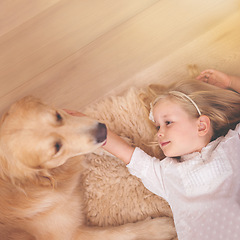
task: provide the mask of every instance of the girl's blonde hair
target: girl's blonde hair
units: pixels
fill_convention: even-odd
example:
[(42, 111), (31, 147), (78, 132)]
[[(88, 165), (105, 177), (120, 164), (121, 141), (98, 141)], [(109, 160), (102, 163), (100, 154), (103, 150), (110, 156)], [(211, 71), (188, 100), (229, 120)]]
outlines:
[[(192, 99), (199, 109), (201, 114), (209, 117), (212, 125), (213, 133), (212, 140), (216, 139), (217, 137), (225, 135), (229, 129), (234, 129), (236, 125), (240, 120), (240, 94), (229, 90), (223, 89), (210, 85), (206, 83), (195, 80), (191, 80), (189, 81), (179, 81), (172, 84), (168, 86), (154, 85), (150, 85), (148, 89), (148, 96), (150, 96), (150, 102), (153, 106), (161, 99), (169, 99), (178, 103), (193, 117), (198, 118), (199, 116), (199, 112), (196, 107), (189, 99), (181, 94), (172, 94), (171, 91), (177, 91), (185, 94)], [(146, 99), (146, 93), (145, 96), (145, 100), (142, 94), (141, 98), (144, 102)], [(147, 107), (149, 112), (151, 110)]]

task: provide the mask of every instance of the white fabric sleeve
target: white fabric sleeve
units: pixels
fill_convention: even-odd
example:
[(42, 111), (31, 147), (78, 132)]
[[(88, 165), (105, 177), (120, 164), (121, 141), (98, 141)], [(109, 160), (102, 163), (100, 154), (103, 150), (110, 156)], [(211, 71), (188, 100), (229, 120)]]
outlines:
[(154, 157), (152, 157), (147, 154), (142, 150), (139, 148), (135, 148), (133, 155), (132, 155), (130, 163), (126, 166), (131, 174), (141, 179), (142, 182), (146, 188), (155, 194), (166, 199), (166, 193), (164, 188), (163, 177), (163, 172), (160, 160)]

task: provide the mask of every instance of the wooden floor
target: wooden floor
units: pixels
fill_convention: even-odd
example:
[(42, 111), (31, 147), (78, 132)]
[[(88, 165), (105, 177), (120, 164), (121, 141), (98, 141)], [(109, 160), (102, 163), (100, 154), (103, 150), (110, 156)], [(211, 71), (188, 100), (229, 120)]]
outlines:
[(197, 64), (201, 70), (208, 68), (214, 68), (240, 76), (240, 0), (119, 0), (14, 0), (0, 0), (0, 80), (1, 84), (0, 93), (0, 113), (6, 109), (12, 102), (26, 95), (34, 95), (60, 107), (75, 109), (80, 109), (89, 104), (108, 94), (116, 94), (132, 86), (139, 86), (154, 82), (166, 82), (188, 77), (187, 65), (192, 64)]

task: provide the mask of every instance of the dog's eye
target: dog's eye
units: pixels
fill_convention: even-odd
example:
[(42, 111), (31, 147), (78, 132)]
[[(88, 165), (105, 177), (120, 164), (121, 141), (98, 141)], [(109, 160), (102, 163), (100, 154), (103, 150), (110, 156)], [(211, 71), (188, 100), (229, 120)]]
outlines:
[(57, 141), (54, 146), (55, 150), (55, 153), (58, 153), (60, 150), (62, 146), (62, 143), (59, 141)]
[(56, 118), (58, 122), (61, 122), (62, 121), (62, 117), (57, 111), (56, 114)]

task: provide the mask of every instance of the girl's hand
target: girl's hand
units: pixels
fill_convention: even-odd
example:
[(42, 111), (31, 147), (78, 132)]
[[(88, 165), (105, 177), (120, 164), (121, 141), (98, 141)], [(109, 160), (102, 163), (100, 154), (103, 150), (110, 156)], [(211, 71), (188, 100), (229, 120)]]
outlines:
[(210, 84), (224, 89), (232, 87), (231, 86), (231, 77), (228, 75), (222, 72), (216, 70), (210, 69), (208, 69), (204, 71), (195, 79), (205, 82), (206, 82)]

